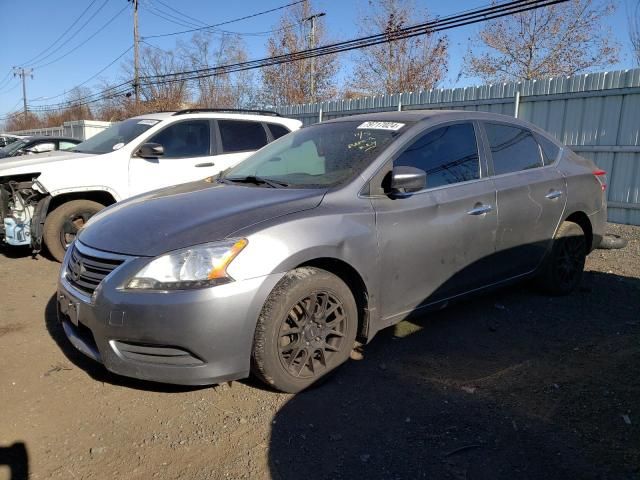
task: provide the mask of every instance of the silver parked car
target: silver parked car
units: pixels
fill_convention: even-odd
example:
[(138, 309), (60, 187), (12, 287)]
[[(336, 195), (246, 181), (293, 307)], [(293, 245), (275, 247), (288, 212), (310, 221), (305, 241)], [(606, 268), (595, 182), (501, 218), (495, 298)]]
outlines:
[(495, 114), (455, 111), (410, 111), (351, 116), (311, 126), (282, 137), (218, 177), (143, 194), (110, 207), (94, 216), (68, 251), (61, 269), (58, 296), (59, 316), (67, 336), (77, 348), (113, 372), (132, 377), (179, 384), (208, 384), (246, 377), (251, 372), (280, 391), (297, 392), (347, 360), (357, 338), (369, 342), (379, 330), (431, 307), (440, 307), (464, 295), (533, 276), (551, 294), (568, 294), (580, 283), (586, 255), (599, 244), (606, 220), (605, 173), (528, 123)]

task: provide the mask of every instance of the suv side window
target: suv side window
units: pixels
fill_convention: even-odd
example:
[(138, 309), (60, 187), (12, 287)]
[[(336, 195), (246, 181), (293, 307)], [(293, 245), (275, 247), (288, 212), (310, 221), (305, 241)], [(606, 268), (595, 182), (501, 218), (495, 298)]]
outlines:
[(65, 141), (60, 141), (59, 144), (59, 150), (66, 150), (72, 148), (76, 146), (76, 144), (71, 142)]
[(473, 123), (462, 123), (449, 125), (432, 130), (420, 137), (403, 152), (394, 162), (394, 166), (410, 166), (422, 169), (427, 173), (427, 183), (426, 188), (430, 188), (472, 180), (480, 178), (480, 171), (478, 150)]
[(289, 133), (291, 131), (282, 125), (278, 124), (268, 123), (267, 125), (272, 135), (274, 140), (279, 138)]
[(172, 124), (152, 137), (148, 142), (161, 144), (164, 148), (164, 154), (161, 158), (182, 158), (206, 156), (210, 155), (210, 125), (209, 120), (187, 120)]
[(257, 150), (267, 144), (267, 139), (266, 132), (261, 123), (252, 121), (218, 120), (218, 124), (221, 138), (223, 153), (228, 153)]
[(530, 131), (518, 127), (501, 124), (485, 123), (484, 125), (493, 160), (494, 174), (497, 175), (526, 170), (543, 166), (538, 144)]

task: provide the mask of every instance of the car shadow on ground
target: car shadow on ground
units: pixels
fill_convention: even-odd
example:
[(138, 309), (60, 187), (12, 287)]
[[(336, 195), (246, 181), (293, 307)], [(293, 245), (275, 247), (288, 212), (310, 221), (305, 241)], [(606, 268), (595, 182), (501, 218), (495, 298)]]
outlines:
[(522, 284), (479, 297), (381, 332), (364, 350), (364, 360), (348, 362), (323, 384), (295, 396), (280, 409), (274, 418), (269, 446), (269, 465), (273, 479), (334, 479), (338, 478), (397, 479), (440, 478), (462, 479), (531, 478), (563, 479), (570, 478), (637, 478), (640, 472), (639, 380), (640, 280), (597, 272), (586, 272), (580, 290), (568, 297), (546, 297)]
[(175, 393), (191, 391), (209, 387), (205, 386), (185, 386), (166, 384), (134, 379), (113, 374), (104, 368), (104, 366), (80, 353), (68, 340), (61, 325), (58, 321), (57, 314), (56, 295), (54, 294), (47, 303), (44, 314), (44, 320), (48, 333), (65, 355), (69, 361), (79, 368), (84, 371), (92, 378), (97, 381), (125, 387), (135, 389), (158, 392)]

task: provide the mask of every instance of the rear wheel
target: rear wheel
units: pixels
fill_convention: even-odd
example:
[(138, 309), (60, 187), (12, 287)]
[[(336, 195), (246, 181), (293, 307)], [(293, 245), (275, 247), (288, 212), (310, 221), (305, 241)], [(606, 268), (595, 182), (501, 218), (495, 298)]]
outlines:
[(50, 253), (57, 261), (61, 262), (64, 257), (65, 251), (75, 238), (78, 232), (89, 219), (93, 215), (105, 207), (103, 204), (88, 200), (73, 200), (59, 206), (50, 213), (45, 220), (43, 236), (45, 244)]
[(539, 284), (544, 290), (553, 295), (566, 295), (577, 289), (582, 277), (587, 251), (587, 245), (584, 231), (576, 222), (565, 221), (560, 226), (554, 238), (552, 247), (538, 278)]
[(335, 275), (317, 268), (303, 267), (289, 272), (277, 285), (265, 303), (256, 327), (252, 356), (252, 372), (266, 383), (281, 391), (295, 393), (307, 387), (347, 360), (354, 344), (357, 328), (357, 309), (353, 295), (345, 283)]

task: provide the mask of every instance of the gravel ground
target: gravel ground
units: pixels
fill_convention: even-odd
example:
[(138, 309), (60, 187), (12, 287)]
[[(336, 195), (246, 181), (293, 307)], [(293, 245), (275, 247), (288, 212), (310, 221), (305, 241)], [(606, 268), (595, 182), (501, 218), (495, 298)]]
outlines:
[(581, 289), (569, 297), (550, 298), (524, 284), (479, 297), (381, 332), (364, 350), (362, 361), (351, 361), (320, 386), (295, 396), (275, 393), (250, 380), (209, 388), (183, 388), (135, 381), (114, 376), (73, 350), (55, 319), (55, 285), (58, 265), (44, 258), (33, 260), (22, 251), (4, 250), (0, 253), (0, 465), (0, 479), (19, 478), (48, 479), (251, 478), (295, 479), (299, 478), (470, 479), (555, 478), (640, 479), (640, 228), (610, 224), (609, 230), (630, 240), (625, 250), (596, 251), (589, 256)]

